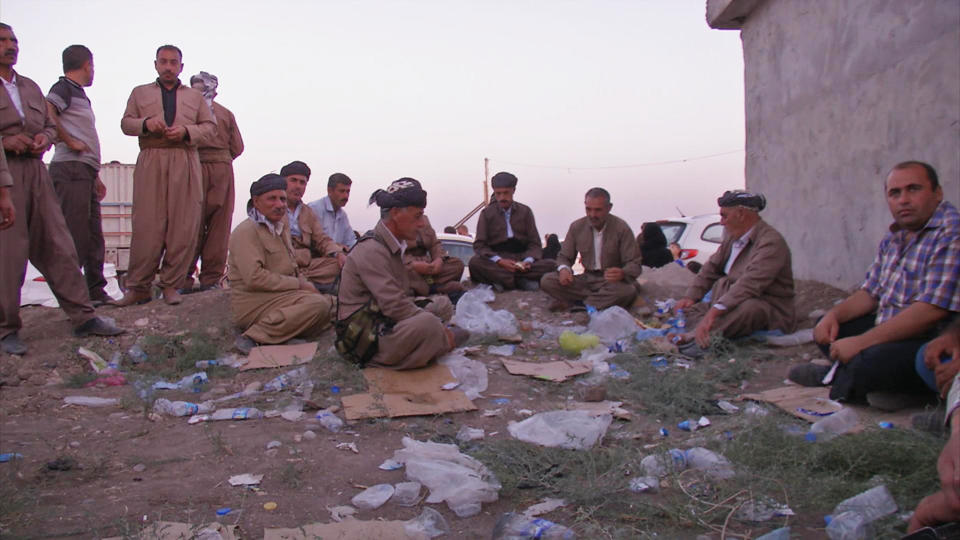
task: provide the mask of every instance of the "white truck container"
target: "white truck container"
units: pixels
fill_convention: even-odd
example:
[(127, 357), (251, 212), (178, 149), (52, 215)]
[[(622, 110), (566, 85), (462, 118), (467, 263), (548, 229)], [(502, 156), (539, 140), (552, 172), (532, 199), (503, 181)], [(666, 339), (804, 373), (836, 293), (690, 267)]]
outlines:
[(101, 216), (105, 245), (105, 262), (114, 264), (118, 273), (127, 271), (129, 263), (129, 254), (132, 235), (133, 183), (134, 164), (125, 164), (114, 161), (102, 165), (99, 173), (100, 179), (105, 185), (107, 190), (105, 198), (101, 202)]

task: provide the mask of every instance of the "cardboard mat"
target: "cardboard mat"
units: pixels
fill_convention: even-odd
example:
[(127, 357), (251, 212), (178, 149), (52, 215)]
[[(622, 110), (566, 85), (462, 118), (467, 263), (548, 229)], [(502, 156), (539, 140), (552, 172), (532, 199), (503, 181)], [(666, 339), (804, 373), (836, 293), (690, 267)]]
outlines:
[(429, 415), (476, 410), (476, 406), (459, 390), (442, 390), (443, 385), (457, 382), (445, 365), (433, 364), (427, 367), (411, 370), (400, 371), (382, 368), (367, 368), (362, 371), (369, 388), (367, 393), (344, 396), (342, 400), (345, 417), (349, 420), (369, 418)]

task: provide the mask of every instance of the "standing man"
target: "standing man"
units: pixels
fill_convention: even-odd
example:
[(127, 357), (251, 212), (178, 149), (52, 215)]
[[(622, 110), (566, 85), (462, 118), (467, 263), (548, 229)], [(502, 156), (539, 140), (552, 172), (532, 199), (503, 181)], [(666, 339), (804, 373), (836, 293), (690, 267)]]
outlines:
[(536, 290), (541, 277), (555, 268), (555, 261), (542, 259), (542, 246), (532, 210), (527, 206), (514, 200), (517, 177), (507, 172), (498, 172), (491, 180), (494, 200), (480, 213), (474, 245), (475, 254), (469, 262), (471, 280), (478, 283), (490, 283), (498, 292), (518, 288), (529, 291)]
[(294, 161), (281, 168), (280, 175), (286, 178), (287, 214), (294, 253), (300, 272), (321, 292), (335, 294), (336, 281), (346, 258), (342, 248), (327, 235), (313, 210), (301, 201), (311, 174), (310, 168), (303, 161)]
[(409, 284), (403, 256), (409, 242), (414, 242), (425, 222), (423, 217), (427, 194), (416, 179), (402, 178), (395, 181), (385, 190), (379, 189), (372, 194), (370, 201), (380, 207), (382, 216), (371, 234), (366, 235), (351, 252), (343, 269), (338, 301), (337, 348), (342, 355), (361, 365), (371, 362), (376, 365), (398, 369), (409, 369), (421, 367), (465, 342), (469, 335), (466, 331), (455, 327), (446, 328), (438, 313), (452, 312), (452, 306), (446, 297), (439, 296), (417, 302), (408, 294)]
[(105, 247), (101, 221), (100, 202), (106, 194), (106, 188), (99, 178), (100, 160), (100, 146), (91, 103), (82, 88), (92, 86), (94, 75), (93, 57), (90, 50), (82, 45), (71, 45), (62, 52), (63, 76), (53, 85), (46, 97), (49, 113), (56, 125), (58, 140), (49, 170), (67, 226), (71, 234), (86, 281), (90, 299), (94, 305), (114, 302), (105, 292), (106, 280), (103, 274)]
[(344, 208), (348, 201), (352, 184), (352, 180), (346, 175), (342, 173), (334, 173), (329, 178), (327, 188), (328, 196), (312, 202), (308, 205), (320, 220), (324, 231), (345, 251), (350, 249), (356, 244), (357, 239)]
[[(615, 305), (629, 307), (637, 296), (636, 279), (641, 273), (641, 260), (633, 232), (627, 223), (610, 212), (612, 205), (609, 194), (604, 188), (594, 187), (585, 194), (585, 206), (586, 216), (575, 221), (570, 225), (557, 258), (557, 271), (546, 274), (541, 281), (542, 290), (555, 299), (549, 310), (554, 311), (569, 310), (575, 306), (581, 309), (584, 303), (600, 310)], [(586, 272), (575, 276), (571, 270), (579, 252)]]
[[(826, 356), (836, 362), (830, 395), (831, 399), (866, 402), (877, 408), (893, 410), (916, 404), (916, 394), (930, 395), (930, 390), (915, 369), (915, 358), (919, 349), (960, 312), (960, 214), (950, 202), (945, 201), (936, 171), (929, 164), (916, 161), (905, 161), (894, 166), (885, 180), (885, 194), (894, 222), (880, 244), (877, 256), (868, 270), (862, 287), (826, 313), (814, 327), (814, 339)], [(809, 363), (792, 367), (788, 377), (796, 383), (807, 386), (821, 386), (829, 367)]]
[(10, 175), (0, 174), (0, 300), (0, 346), (6, 354), (26, 354), (27, 348), (17, 335), (23, 324), (19, 316), (20, 295), (28, 258), (45, 277), (61, 307), (70, 319), (76, 336), (101, 335), (117, 335), (124, 331), (96, 316), (81, 273), (76, 250), (56, 198), (46, 167), (40, 159), (49, 148), (57, 129), (49, 115), (43, 93), (35, 83), (14, 70), (19, 50), (18, 41), (11, 26), (0, 23), (0, 76), (4, 89), (0, 94), (0, 136)]
[[(700, 319), (693, 332), (681, 335), (680, 340), (685, 343), (695, 340), (700, 349), (693, 346), (681, 348), (682, 353), (697, 357), (708, 347), (711, 332), (717, 332), (728, 338), (745, 337), (759, 330), (780, 330), (788, 334), (796, 330), (795, 296), (790, 249), (780, 233), (761, 218), (759, 214), (766, 206), (765, 196), (740, 190), (726, 191), (717, 201), (724, 233), (724, 240), (720, 247), (703, 266), (692, 285), (681, 300), (676, 303), (676, 310), (688, 310), (691, 322)], [(712, 296), (709, 303), (700, 302), (709, 290)]]
[(121, 123), (122, 133), (139, 138), (140, 150), (134, 174), (133, 215), (130, 259), (127, 277), (127, 292), (117, 305), (126, 306), (149, 301), (151, 285), (159, 269), (159, 283), (165, 303), (175, 305), (182, 301), (177, 289), (184, 280), (196, 251), (204, 201), (203, 182), (197, 146), (206, 143), (215, 134), (216, 122), (200, 91), (182, 85), (179, 76), (183, 68), (181, 50), (173, 45), (163, 45), (157, 49), (154, 65), (158, 75), (157, 81), (133, 88)]
[(213, 99), (217, 96), (218, 78), (213, 75), (202, 71), (190, 79), (191, 87), (201, 92), (217, 124), (216, 135), (198, 147), (203, 182), (204, 204), (197, 250), (183, 285), (184, 292), (192, 292), (194, 282), (193, 275), (197, 270), (198, 260), (202, 263), (199, 276), (200, 291), (217, 288), (226, 270), (227, 250), (231, 227), (234, 204), (234, 174), (232, 163), (244, 150), (243, 141), (233, 113)]

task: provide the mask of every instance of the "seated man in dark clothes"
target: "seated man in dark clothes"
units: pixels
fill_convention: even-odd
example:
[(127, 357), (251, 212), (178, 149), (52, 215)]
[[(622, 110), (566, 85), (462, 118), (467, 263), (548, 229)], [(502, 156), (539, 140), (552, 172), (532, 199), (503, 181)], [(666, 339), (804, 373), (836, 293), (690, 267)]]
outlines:
[(659, 224), (651, 222), (641, 224), (641, 233), (636, 237), (641, 254), (642, 265), (653, 268), (659, 268), (674, 261), (673, 255), (668, 248), (665, 235)]
[(553, 233), (551, 233), (545, 236), (546, 244), (543, 250), (543, 259), (556, 259), (561, 249), (561, 245), (557, 235)]

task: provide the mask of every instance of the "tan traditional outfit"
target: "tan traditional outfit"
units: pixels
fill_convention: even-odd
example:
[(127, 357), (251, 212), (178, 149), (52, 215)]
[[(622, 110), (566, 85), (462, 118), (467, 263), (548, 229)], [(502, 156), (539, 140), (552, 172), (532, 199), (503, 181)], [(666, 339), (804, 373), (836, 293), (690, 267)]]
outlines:
[(301, 202), (296, 211), (292, 213), (288, 210), (288, 217), (295, 215), (299, 234), (291, 236), (296, 261), (302, 275), (312, 282), (320, 284), (329, 284), (334, 282), (339, 274), (340, 268), (336, 255), (342, 252), (341, 248), (324, 232), (321, 222), (311, 208)]
[[(634, 234), (626, 222), (614, 215), (609, 214), (601, 232), (595, 230), (586, 216), (571, 223), (557, 258), (558, 269), (562, 267), (572, 268), (579, 252), (585, 270), (583, 274), (575, 275), (573, 283), (566, 286), (560, 285), (558, 272), (552, 272), (544, 276), (541, 282), (541, 289), (552, 297), (568, 302), (581, 302), (601, 310), (613, 305), (630, 306), (637, 296), (636, 279), (641, 273), (641, 261)], [(625, 275), (623, 280), (615, 283), (608, 282), (604, 277), (604, 271), (610, 268), (621, 268)], [(598, 240), (601, 247), (599, 253), (594, 247)]]
[[(459, 284), (465, 266), (459, 258), (449, 256), (439, 240), (428, 219), (424, 216), (426, 224), (418, 233), (416, 242), (404, 252), (403, 260), (408, 269), (409, 291), (413, 296), (425, 296), (429, 294), (438, 292), (446, 294), (462, 290)], [(431, 275), (423, 275), (412, 269), (412, 262), (421, 262), (432, 263), (437, 260), (441, 260), (442, 264), (439, 272)]]
[(159, 267), (161, 289), (174, 288), (182, 284), (196, 251), (204, 200), (202, 174), (196, 145), (207, 143), (217, 129), (214, 118), (201, 93), (178, 82), (175, 88), (175, 109), (172, 122), (167, 122), (167, 127), (184, 126), (187, 133), (186, 140), (173, 142), (146, 130), (146, 119), (150, 117), (164, 118), (165, 112), (162, 86), (157, 81), (133, 88), (121, 122), (122, 133), (139, 138), (140, 151), (134, 173), (132, 232), (130, 260), (126, 283), (131, 291), (146, 296)]

